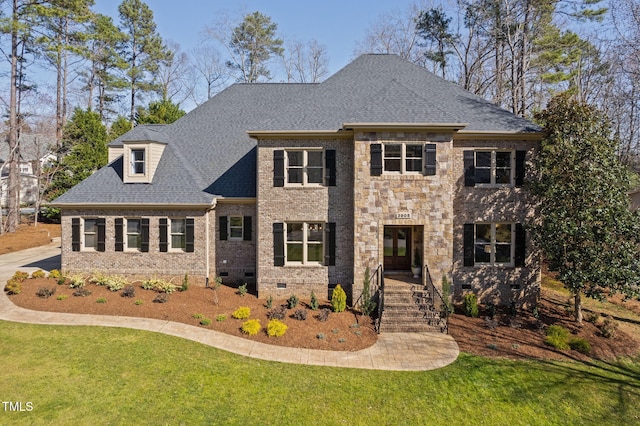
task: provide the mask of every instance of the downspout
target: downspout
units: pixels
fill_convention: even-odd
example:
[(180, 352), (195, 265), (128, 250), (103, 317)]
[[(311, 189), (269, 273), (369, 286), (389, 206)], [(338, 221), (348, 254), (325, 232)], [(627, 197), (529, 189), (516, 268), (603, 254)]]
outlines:
[(205, 251), (206, 272), (205, 281), (205, 287), (209, 287), (210, 271), (210, 212), (216, 209), (215, 208), (217, 203), (216, 199), (213, 199), (211, 208), (206, 212), (205, 219), (206, 226), (205, 227), (205, 240), (206, 238)]

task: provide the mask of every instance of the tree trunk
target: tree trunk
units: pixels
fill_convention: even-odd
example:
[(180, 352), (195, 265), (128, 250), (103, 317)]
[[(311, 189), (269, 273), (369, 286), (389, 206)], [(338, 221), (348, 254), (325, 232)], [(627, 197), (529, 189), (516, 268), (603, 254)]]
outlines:
[(18, 0), (13, 0), (13, 9), (11, 35), (11, 59), (10, 82), (9, 123), (9, 131), (8, 140), (10, 153), (8, 158), (9, 164), (9, 173), (7, 181), (7, 206), (8, 210), (6, 228), (6, 232), (14, 232), (17, 230), (19, 221), (19, 193), (20, 189), (19, 178), (19, 167), (18, 163), (19, 157), (18, 134), (17, 99), (18, 48), (19, 41), (18, 32)]
[(582, 311), (581, 292), (577, 291), (574, 296), (574, 313), (576, 321), (578, 324), (582, 324), (583, 316)]

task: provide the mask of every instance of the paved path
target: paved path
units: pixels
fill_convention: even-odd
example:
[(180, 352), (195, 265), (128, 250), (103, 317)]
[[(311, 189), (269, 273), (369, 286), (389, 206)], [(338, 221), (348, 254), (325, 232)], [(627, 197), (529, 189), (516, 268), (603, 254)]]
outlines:
[[(451, 336), (438, 333), (389, 333), (380, 335), (376, 344), (371, 347), (355, 352), (331, 351), (291, 348), (269, 345), (181, 323), (153, 319), (130, 317), (58, 313), (27, 310), (14, 305), (2, 290), (0, 294), (0, 320), (37, 324), (60, 325), (78, 325), (122, 327), (158, 332), (198, 342), (240, 355), (271, 361), (323, 366), (383, 370), (422, 371), (443, 367), (455, 361), (459, 353), (458, 345)], [(60, 267), (59, 239), (50, 245), (0, 256), (0, 283), (4, 289), (5, 282), (17, 270), (32, 272), (37, 269), (50, 270)]]

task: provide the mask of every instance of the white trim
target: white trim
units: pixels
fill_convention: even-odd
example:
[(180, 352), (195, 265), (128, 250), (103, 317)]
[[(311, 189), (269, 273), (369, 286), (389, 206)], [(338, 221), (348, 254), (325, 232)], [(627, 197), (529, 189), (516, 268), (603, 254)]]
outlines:
[[(307, 147), (297, 148), (284, 148), (285, 156), (284, 164), (285, 180), (285, 187), (299, 188), (300, 187), (325, 187), (324, 183), (326, 172), (325, 149), (321, 147)], [(309, 153), (312, 152), (320, 153), (322, 156), (322, 166), (309, 166)], [(308, 182), (308, 169), (317, 169), (321, 168), (321, 173), (320, 182)], [(292, 152), (297, 152), (302, 153), (302, 165), (298, 166), (298, 165), (293, 166), (289, 165), (290, 155)], [(289, 182), (289, 172), (291, 168), (301, 170), (302, 178), (302, 182)]]
[[(86, 217), (88, 218), (80, 217), (81, 223), (80, 222), (81, 229), (81, 244), (80, 251), (94, 252), (97, 251), (98, 243), (98, 223), (99, 217)], [(87, 220), (95, 220), (95, 230), (94, 234), (95, 242), (95, 246), (89, 248), (86, 244), (86, 235), (91, 233), (87, 233), (85, 228)]]
[[(232, 241), (244, 241), (244, 216), (238, 215), (229, 215), (227, 219), (227, 240)], [(240, 226), (233, 226), (232, 228), (231, 222), (231, 218), (240, 218)], [(232, 236), (232, 229), (240, 229), (240, 236), (235, 236), (237, 237)]]
[[(181, 253), (186, 251), (186, 218), (182, 217), (178, 217), (174, 218), (168, 218), (168, 230), (167, 235), (168, 251), (175, 253)], [(175, 235), (184, 235), (184, 243), (185, 243), (184, 247), (173, 247), (173, 237), (174, 233), (172, 231), (172, 225), (174, 221), (183, 221), (184, 225), (184, 232), (181, 234), (176, 233)]]
[[(324, 255), (326, 247), (325, 232), (326, 223), (321, 221), (313, 221), (305, 222), (291, 221), (284, 223), (284, 246), (285, 266), (324, 266)], [(291, 244), (302, 244), (302, 261), (290, 261), (288, 258), (288, 245)], [(288, 226), (294, 224), (302, 224), (302, 240), (288, 241)], [(308, 237), (309, 225), (320, 225), (321, 229), (322, 241), (309, 242)], [(309, 244), (316, 245), (320, 245), (322, 248), (320, 261), (308, 261), (308, 248)]]

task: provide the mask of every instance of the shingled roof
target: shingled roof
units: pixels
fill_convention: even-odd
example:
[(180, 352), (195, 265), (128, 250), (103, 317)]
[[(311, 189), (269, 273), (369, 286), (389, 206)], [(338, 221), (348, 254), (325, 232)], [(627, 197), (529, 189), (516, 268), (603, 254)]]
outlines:
[(368, 123), (465, 124), (463, 131), (522, 133), (536, 132), (541, 130), (532, 123), (494, 105), (429, 72), (394, 55), (371, 55), (361, 56), (321, 84), (294, 84), (274, 83), (233, 85), (170, 125), (153, 125), (139, 126), (112, 142), (110, 146), (120, 146), (127, 141), (154, 141), (167, 144), (151, 184), (122, 182), (122, 157), (116, 160), (55, 200), (55, 205), (99, 204), (209, 204), (217, 197), (256, 197), (256, 142), (248, 136), (248, 131), (338, 131), (347, 123)]

